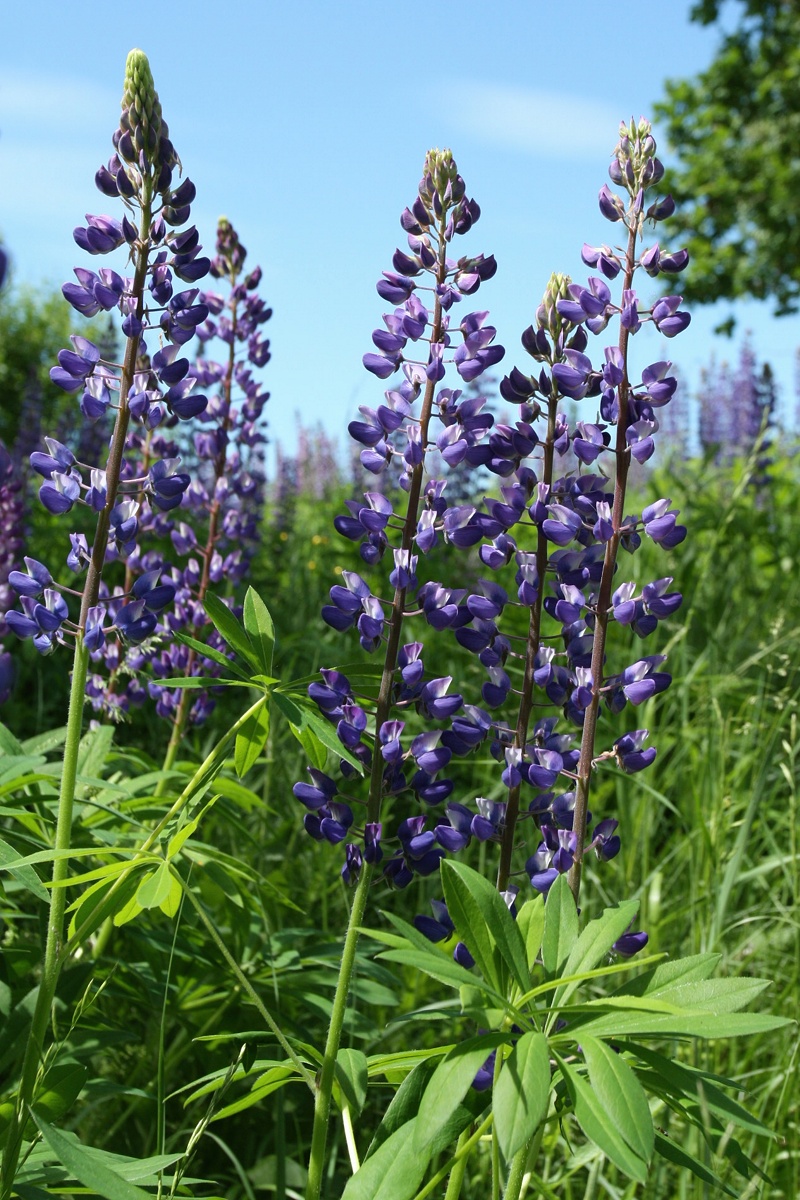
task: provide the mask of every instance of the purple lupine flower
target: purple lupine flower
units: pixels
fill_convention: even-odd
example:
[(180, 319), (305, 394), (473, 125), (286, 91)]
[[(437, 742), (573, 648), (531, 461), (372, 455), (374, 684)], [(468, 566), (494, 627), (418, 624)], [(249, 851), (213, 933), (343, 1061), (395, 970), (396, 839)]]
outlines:
[[(409, 247), (396, 251), (376, 290), (388, 305), (363, 362), (369, 373), (388, 382), (383, 404), (362, 407), (349, 432), (361, 449), (361, 466), (379, 479), (359, 500), (351, 500), (334, 524), (340, 535), (359, 543), (362, 560), (371, 567), (386, 557), (393, 604), (368, 577), (346, 570), (332, 589), (322, 618), (337, 631), (357, 630), (362, 647), (371, 652), (388, 645), (381, 698), (373, 704), (376, 739), (367, 734), (367, 703), (358, 697), (358, 727), (346, 717), (354, 708), (348, 685), (327, 675), (308, 692), (335, 726), (344, 748), (361, 750), (365, 767), (378, 752), (383, 768), (368, 800), (363, 862), (376, 862), (372, 830), (379, 827), (385, 878), (394, 887), (406, 887), (415, 875), (435, 871), (444, 852), (458, 850), (473, 836), (472, 821), (483, 838), (493, 837), (501, 823), (502, 808), (448, 808), (448, 819), (429, 824), (424, 811), (403, 816), (395, 833), (378, 820), (383, 796), (405, 794), (416, 804), (434, 812), (448, 801), (455, 784), (443, 775), (452, 757), (468, 753), (487, 736), (492, 722), (483, 710), (465, 707), (450, 678), (426, 676), (421, 642), (402, 641), (400, 625), (415, 618), (436, 630), (457, 629), (472, 618), (490, 625), (508, 600), (505, 590), (486, 579), (468, 600), (467, 589), (451, 587), (424, 576), (425, 557), (437, 543), (476, 545), (485, 533), (474, 505), (447, 500), (445, 479), (425, 476), (434, 460), (444, 471), (484, 469), (506, 475), (535, 444), (516, 430), (503, 431), (490, 446), (487, 440), (495, 423), (475, 382), (504, 356), (487, 311), (450, 312), (466, 296), (472, 297), (497, 271), (493, 257), (480, 254), (449, 257), (453, 241), (470, 231), (481, 211), (468, 196), (450, 152), (430, 151), (414, 205), (400, 219)], [(397, 505), (386, 481), (390, 473), (409, 500)], [(526, 496), (513, 494), (507, 501), (516, 513), (523, 510)], [(468, 387), (447, 385), (448, 372)], [(483, 644), (496, 642), (489, 631)], [(502, 528), (493, 520), (494, 537)], [(345, 876), (356, 877), (346, 863)]]
[[(106, 662), (110, 675), (107, 691), (94, 697), (95, 707), (117, 712), (122, 688), (131, 706), (141, 703), (147, 694), (156, 701), (157, 713), (173, 724), (171, 747), (177, 747), (185, 722), (202, 723), (214, 709), (215, 697), (204, 690), (174, 692), (159, 682), (169, 676), (199, 674), (213, 677), (222, 674), (220, 663), (173, 639), (179, 631), (208, 642), (213, 650), (229, 652), (216, 630), (207, 635), (207, 619), (201, 603), (209, 586), (225, 581), (234, 587), (245, 577), (258, 543), (260, 515), (265, 495), (263, 460), (264, 435), (261, 419), (268, 396), (251, 370), (265, 359), (265, 341), (252, 339), (272, 314), (256, 291), (262, 275), (258, 268), (243, 277), (246, 252), (230, 222), (222, 218), (217, 231), (217, 254), (209, 266), (212, 276), (229, 284), (228, 295), (194, 289), (179, 296), (173, 312), (196, 310), (204, 319), (197, 329), (204, 354), (190, 362), (181, 337), (138, 364), (136, 402), (142, 430), (131, 440), (131, 452), (123, 464), (123, 478), (139, 488), (137, 545), (126, 551), (126, 589), (134, 600), (143, 599), (150, 616), (143, 615), (144, 626), (116, 622), (127, 648), (110, 636), (94, 658)], [(181, 420), (194, 419), (185, 434), (180, 426), (174, 429), (175, 441), (151, 426), (153, 410), (167, 407)], [(185, 276), (199, 247), (195, 231), (189, 238), (170, 242)], [(184, 466), (192, 443), (201, 462), (193, 480)], [(207, 356), (215, 337), (224, 344), (219, 362)], [(158, 264), (156, 288), (163, 288), (168, 278), (168, 265)], [(129, 634), (153, 626), (143, 647)], [(153, 673), (145, 688), (142, 680)]]

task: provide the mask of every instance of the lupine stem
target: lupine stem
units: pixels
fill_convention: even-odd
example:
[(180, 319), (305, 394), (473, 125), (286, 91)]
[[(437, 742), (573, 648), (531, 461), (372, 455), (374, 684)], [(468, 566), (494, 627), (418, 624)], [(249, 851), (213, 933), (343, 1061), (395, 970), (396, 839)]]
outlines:
[[(536, 659), (540, 646), (541, 621), (548, 554), (547, 539), (540, 525), (537, 538), (536, 564), (539, 583), (535, 601), (530, 612), (523, 681), (514, 745), (521, 749), (525, 747), (533, 704), (534, 674)], [(498, 870), (497, 889), (502, 892), (507, 888), (511, 872), (515, 833), (519, 812), (520, 784), (509, 790)], [(543, 483), (552, 485), (554, 449), (558, 394), (554, 383), (548, 405), (548, 425), (546, 442), (544, 446)]]
[[(616, 442), (616, 469), (612, 517), (613, 533), (606, 545), (597, 603), (591, 663), (592, 694), (590, 703), (585, 712), (578, 768), (573, 828), (577, 841), (573, 864), (569, 872), (569, 884), (577, 904), (580, 891), (583, 854), (597, 722), (603, 682), (606, 644), (613, 582), (622, 531), (630, 453), (626, 438), (628, 419), (628, 397), (630, 388), (627, 367), (627, 351), (629, 331), (622, 325), (618, 342), (623, 364), (623, 378), (619, 385)], [(635, 265), (635, 252), (637, 233), (637, 217), (633, 213), (629, 223), (623, 290), (631, 289)]]
[[(67, 878), (79, 750), (81, 737), (89, 657), (83, 638), (89, 610), (97, 603), (108, 542), (111, 511), (115, 506), (129, 418), (128, 396), (136, 368), (139, 340), (138, 336), (128, 338), (120, 382), (119, 405), (106, 469), (107, 489), (106, 504), (99, 514), (81, 604), (78, 634), (76, 639), (54, 849), (58, 854), (53, 863), (51, 895), (43, 969), (24, 1057), (14, 1115), (11, 1122), (4, 1151), (0, 1200), (7, 1200), (13, 1187), (24, 1133), (35, 1092), (46, 1032), (61, 970), (64, 963), (63, 929), (67, 895), (64, 884)], [(136, 302), (136, 316), (141, 319), (147, 271), (153, 185), (147, 182), (142, 199), (141, 219), (132, 294)]]
[[(318, 1200), (321, 1188), (335, 1064), (339, 1048), (354, 964), (360, 926), (363, 921), (372, 868), (365, 863), (355, 893), (347, 930), (315, 1106), (306, 1200)], [(391, 711), (395, 676), (405, 610), (406, 587), (396, 587), (393, 600), (385, 656), (375, 715), (375, 749), (372, 762), (367, 810), (367, 822), (379, 822), (383, 789), (383, 761), (378, 751), (378, 733)], [(403, 524), (402, 549), (410, 553), (417, 527), (424, 469), (424, 459), (414, 467), (411, 475), (406, 516)], [(420, 437), (423, 451), (426, 445), (436, 383), (430, 378), (426, 385), (420, 417)], [(437, 283), (443, 283), (446, 277), (445, 217), (440, 220)], [(442, 336), (442, 307), (437, 296), (430, 343), (436, 344)]]
[(315, 1100), (314, 1120), (308, 1170), (306, 1200), (319, 1200), (325, 1161), (325, 1154), (336, 1059), (339, 1049), (355, 960), (360, 927), (363, 922), (373, 867), (365, 862), (355, 891), (343, 948), (339, 975)]
[[(215, 494), (212, 500), (209, 511), (209, 523), (206, 544), (200, 552), (203, 564), (197, 597), (202, 605), (209, 587), (211, 561), (219, 534), (218, 530), (221, 505)], [(182, 739), (188, 711), (189, 699), (188, 689), (183, 689), (173, 721), (173, 726), (162, 769), (167, 772), (172, 768)], [(233, 301), (231, 319), (231, 336), (226, 372), (222, 382), (226, 430), (230, 424), (230, 408), (235, 357), (235, 348), (238, 302)], [(224, 476), (227, 446), (223, 446), (215, 462), (215, 481)], [(191, 676), (197, 659), (197, 650), (190, 648), (184, 675)], [(158, 785), (156, 795), (160, 795), (163, 782)], [(232, 287), (235, 287), (235, 274), (232, 278)]]

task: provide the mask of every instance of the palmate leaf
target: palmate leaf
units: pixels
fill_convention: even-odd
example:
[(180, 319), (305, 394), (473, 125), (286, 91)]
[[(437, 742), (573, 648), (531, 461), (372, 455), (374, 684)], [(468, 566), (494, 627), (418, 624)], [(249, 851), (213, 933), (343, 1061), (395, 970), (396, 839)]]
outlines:
[(339, 740), (333, 726), (321, 716), (315, 704), (309, 698), (295, 695), (289, 696), (282, 687), (272, 692), (272, 698), (276, 706), (287, 719), (294, 735), (303, 745), (306, 739), (315, 739), (322, 747), (332, 751), (339, 759), (344, 759), (358, 770), (360, 774), (364, 775), (364, 766)]
[(516, 1044), (502, 1067), (493, 1095), (494, 1126), (500, 1150), (507, 1164), (529, 1140), (546, 1116), (549, 1105), (551, 1075), (549, 1050), (547, 1040), (543, 1034), (533, 1031), (523, 1035)]
[(426, 1057), (415, 1064), (394, 1094), (368, 1149), (364, 1160), (372, 1156), (383, 1143), (402, 1126), (412, 1120), (417, 1114), (426, 1087), (437, 1066), (438, 1057), (430, 1058)]
[(632, 978), (613, 993), (614, 996), (632, 995), (637, 996), (656, 994), (664, 987), (674, 985), (680, 982), (686, 982), (709, 979), (721, 958), (721, 954), (705, 953), (662, 963)]
[(615, 1011), (586, 1021), (581, 1015), (570, 1021), (569, 1034), (557, 1034), (559, 1038), (566, 1036), (579, 1041), (586, 1035), (597, 1037), (628, 1037), (635, 1036), (729, 1038), (771, 1032), (791, 1023), (791, 1019), (756, 1013), (726, 1013), (716, 1014), (704, 1012), (655, 1013), (644, 1011)]
[(435, 948), (430, 941), (414, 927), (387, 910), (384, 914), (401, 934), (401, 938), (381, 931), (363, 930), (371, 937), (389, 944), (392, 948), (379, 954), (381, 958), (414, 966), (435, 979), (457, 989), (466, 986), (481, 990), (486, 996), (503, 1007), (506, 999), (477, 975), (456, 963), (451, 956)]
[(206, 643), (178, 631), (174, 636), (176, 640), (194, 650), (198, 654), (215, 662), (237, 676), (244, 682), (249, 682), (249, 677), (240, 667), (227, 656), (216, 648), (209, 646)]
[(539, 894), (528, 900), (519, 908), (516, 923), (525, 944), (525, 953), (530, 975), (541, 947), (544, 928), (545, 901), (543, 894)]
[[(31, 865), (22, 865), (15, 868), (11, 867), (8, 868), (13, 878), (17, 880), (21, 886), (31, 893), (44, 903), (49, 904), (49, 895), (38, 875)], [(4, 841), (0, 839), (0, 866), (8, 867), (8, 864), (19, 860), (20, 856), (17, 850)]]
[[(708, 1073), (667, 1058), (649, 1048), (633, 1042), (625, 1042), (620, 1046), (651, 1068), (650, 1077), (658, 1083), (663, 1091), (680, 1099), (684, 1102), (699, 1103), (704, 1109), (718, 1117), (723, 1124), (732, 1123), (755, 1134), (773, 1138), (778, 1136), (718, 1086), (719, 1078)], [(739, 1087), (737, 1083), (730, 1081), (730, 1086)]]
[(662, 1134), (656, 1132), (655, 1141), (655, 1150), (659, 1155), (681, 1168), (690, 1172), (704, 1182), (712, 1185), (731, 1197), (736, 1197), (741, 1194), (726, 1184), (712, 1171), (704, 1164)]

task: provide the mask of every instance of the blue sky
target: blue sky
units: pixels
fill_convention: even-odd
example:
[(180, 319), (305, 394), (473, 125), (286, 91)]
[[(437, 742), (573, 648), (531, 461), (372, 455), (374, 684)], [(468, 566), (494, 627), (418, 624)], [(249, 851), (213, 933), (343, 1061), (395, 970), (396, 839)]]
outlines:
[[(85, 214), (114, 208), (93, 188), (94, 171), (110, 154), (127, 51), (136, 44), (148, 54), (172, 138), (199, 195), (192, 214), (208, 248), (220, 213), (228, 216), (266, 277), (262, 290), (273, 307), (269, 418), (272, 437), (292, 448), (296, 415), (342, 436), (358, 405), (379, 401), (382, 387), (360, 365), (384, 306), (373, 286), (403, 238), (398, 214), (412, 201), (427, 147), (449, 145), (484, 215), (460, 251), (494, 253), (499, 264), (496, 277), (481, 289), (478, 307), (489, 307), (510, 366), (524, 357), (517, 345), (553, 269), (584, 279), (580, 245), (612, 239), (613, 230), (599, 214), (596, 201), (622, 117), (648, 115), (667, 78), (696, 73), (710, 60), (718, 33), (688, 23), (689, 0), (664, 3), (581, 0), (559, 6), (539, 0), (468, 0), (442, 5), (391, 5), (372, 0), (210, 3), (200, 0), (180, 11), (146, 0), (133, 6), (41, 1), (4, 9), (0, 66), (0, 232), (12, 256), (17, 281), (59, 286), (75, 265), (90, 265), (70, 236)], [(696, 310), (689, 331), (669, 346), (642, 334), (641, 352), (650, 360), (673, 355), (691, 385), (714, 350), (718, 359), (735, 357), (738, 346), (712, 336), (713, 326), (734, 310), (741, 332), (752, 329), (756, 352), (774, 365), (788, 407), (793, 407), (794, 354), (800, 339), (800, 319), (771, 319), (769, 306), (743, 304)]]

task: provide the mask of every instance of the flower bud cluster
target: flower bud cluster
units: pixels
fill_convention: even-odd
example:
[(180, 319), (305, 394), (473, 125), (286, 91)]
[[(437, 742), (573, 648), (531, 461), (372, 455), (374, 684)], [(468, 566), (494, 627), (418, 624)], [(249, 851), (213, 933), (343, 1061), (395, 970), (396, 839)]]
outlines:
[[(368, 804), (370, 857), (338, 782), (317, 770), (312, 793), (301, 783), (295, 792), (310, 810), (305, 823), (314, 836), (338, 842), (360, 834), (347, 848), (345, 876), (353, 878), (361, 861), (377, 862), (375, 844), (382, 846), (385, 876), (398, 887), (434, 870), (444, 853), (462, 850), (472, 838), (496, 840), (501, 846), (499, 887), (507, 890), (518, 823), (525, 819), (540, 833), (524, 868), (534, 888), (545, 892), (559, 873), (575, 871), (589, 848), (604, 862), (620, 851), (616, 820), (591, 821), (587, 806), (590, 774), (605, 759), (627, 772), (642, 770), (656, 757), (643, 729), (623, 734), (598, 754), (594, 745), (600, 705), (611, 717), (663, 691), (670, 683), (661, 655), (651, 654), (612, 670), (606, 651), (608, 625), (630, 626), (639, 638), (649, 637), (682, 603), (669, 576), (640, 585), (614, 579), (619, 549), (634, 552), (645, 536), (669, 550), (687, 533), (665, 497), (636, 514), (623, 507), (630, 461), (645, 462), (653, 452), (659, 414), (677, 387), (668, 361), (653, 362), (634, 375), (628, 356), (629, 339), (650, 324), (666, 337), (676, 336), (690, 321), (675, 295), (648, 306), (633, 287), (636, 273), (676, 272), (686, 266), (686, 254), (636, 249), (646, 221), (662, 221), (671, 205), (658, 199), (645, 208), (645, 195), (664, 175), (647, 122), (623, 128), (610, 175), (628, 194), (627, 201), (604, 185), (599, 198), (601, 213), (628, 232), (625, 246), (584, 246), (583, 260), (601, 271), (582, 286), (554, 275), (522, 343), (535, 366), (509, 372), (500, 393), (519, 408), (519, 420), (497, 425), (478, 400), (463, 401), (458, 392), (442, 387), (433, 396), (430, 415), (439, 425), (414, 420), (414, 404), (424, 384), (440, 384), (448, 357), (460, 374), (495, 345), (485, 312), (470, 314), (457, 325), (464, 342), (451, 351), (455, 321), (441, 321), (442, 339), (432, 338), (427, 362), (407, 358), (431, 323), (416, 280), (435, 270), (437, 245), (431, 239), (440, 180), (458, 210), (465, 194), (445, 163), (428, 164), (417, 202), (402, 215), (412, 254), (399, 251), (378, 289), (382, 297), (399, 305), (372, 337), (378, 353), (365, 356), (365, 366), (382, 379), (400, 369), (404, 377), (378, 409), (363, 409), (349, 431), (361, 443), (363, 464), (378, 475), (392, 459), (402, 456), (407, 489), (430, 451), (438, 450), (450, 470), (476, 462), (501, 479), (499, 493), (468, 504), (448, 505), (444, 478), (419, 481), (420, 510), (399, 514), (383, 491), (369, 492), (335, 523), (340, 534), (360, 542), (363, 561), (373, 565), (390, 550), (395, 599), (390, 607), (358, 573), (345, 572), (322, 616), (337, 629), (355, 628), (366, 651), (393, 645), (399, 588), (403, 615), (452, 634), (486, 671), (480, 707), (451, 692), (452, 678), (426, 679), (423, 641), (405, 642), (391, 665), (390, 707), (365, 703), (342, 675), (331, 673), (310, 690), (346, 748), (382, 779), (382, 796), (414, 795), (419, 812), (402, 819), (392, 839), (385, 838), (375, 804)], [(443, 777), (450, 760), (487, 743), (508, 800), (453, 800), (454, 782)], [(437, 542), (475, 552), (486, 573), (472, 588), (418, 578), (422, 559)], [(431, 288), (448, 318), (459, 282), (480, 286), (484, 258), (449, 263), (450, 277)], [(618, 337), (594, 363), (588, 354), (589, 336), (601, 333), (618, 321)], [(418, 733), (407, 719), (413, 712), (444, 727)], [(565, 399), (591, 411), (575, 422), (564, 407)], [(447, 215), (445, 228), (457, 233), (459, 220)], [(616, 297), (607, 284), (622, 276)], [(539, 716), (549, 706), (561, 715)]]

